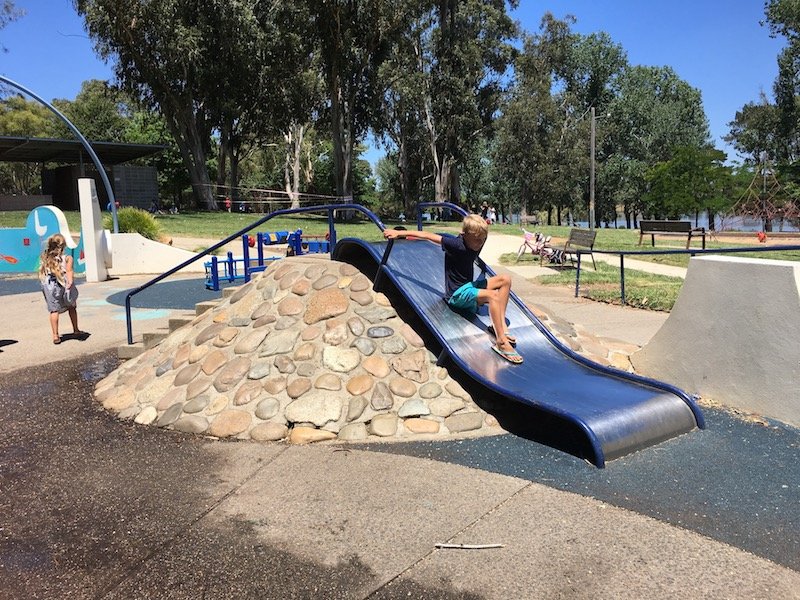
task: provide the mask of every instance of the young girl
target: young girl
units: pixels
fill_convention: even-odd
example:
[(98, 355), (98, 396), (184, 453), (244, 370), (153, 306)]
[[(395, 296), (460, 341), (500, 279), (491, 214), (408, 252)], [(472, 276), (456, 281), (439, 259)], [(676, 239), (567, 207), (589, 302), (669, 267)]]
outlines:
[(66, 241), (62, 234), (54, 234), (48, 238), (45, 250), (41, 253), (39, 273), (41, 283), (48, 310), (54, 344), (61, 344), (61, 338), (58, 332), (60, 313), (68, 312), (72, 324), (74, 336), (79, 337), (86, 336), (79, 328), (76, 308), (77, 290), (74, 284), (73, 257), (65, 254)]

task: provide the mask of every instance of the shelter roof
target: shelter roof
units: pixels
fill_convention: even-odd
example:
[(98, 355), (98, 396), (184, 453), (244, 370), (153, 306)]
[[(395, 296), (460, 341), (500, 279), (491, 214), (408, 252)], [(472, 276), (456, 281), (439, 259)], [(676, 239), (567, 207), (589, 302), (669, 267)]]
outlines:
[[(0, 162), (20, 162), (31, 163), (54, 162), (73, 164), (91, 163), (91, 159), (79, 140), (74, 140), (0, 136)], [(156, 154), (168, 147), (163, 145), (134, 144), (110, 142), (90, 142), (89, 143), (103, 165), (113, 165)]]

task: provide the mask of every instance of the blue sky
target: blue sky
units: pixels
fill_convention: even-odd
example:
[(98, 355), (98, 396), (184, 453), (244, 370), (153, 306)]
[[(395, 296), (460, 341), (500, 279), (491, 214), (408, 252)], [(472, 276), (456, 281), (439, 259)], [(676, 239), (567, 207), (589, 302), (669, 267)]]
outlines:
[[(767, 28), (758, 24), (763, 17), (763, 0), (672, 0), (668, 3), (640, 0), (557, 0), (549, 3), (521, 0), (521, 6), (514, 14), (527, 32), (537, 31), (541, 17), (548, 10), (560, 19), (570, 13), (578, 19), (573, 30), (585, 34), (604, 30), (627, 51), (629, 63), (653, 66), (671, 66), (681, 78), (700, 90), (715, 145), (735, 156), (720, 138), (728, 132), (727, 124), (745, 103), (758, 100), (762, 90), (772, 97), (772, 86), (777, 73), (776, 59), (784, 40), (770, 38)], [(111, 69), (96, 57), (70, 0), (15, 0), (15, 4), (28, 12), (25, 16), (0, 31), (0, 42), (7, 50), (0, 58), (0, 74), (22, 84), (47, 100), (58, 98), (74, 99), (85, 79), (111, 78)], [(373, 164), (380, 152), (372, 151), (368, 157)]]

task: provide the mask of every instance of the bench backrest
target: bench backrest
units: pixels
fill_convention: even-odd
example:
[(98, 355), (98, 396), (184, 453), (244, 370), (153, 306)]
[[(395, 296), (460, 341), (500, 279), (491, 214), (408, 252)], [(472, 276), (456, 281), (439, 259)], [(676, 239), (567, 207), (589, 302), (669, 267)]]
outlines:
[(690, 221), (667, 220), (640, 220), (640, 228), (642, 232), (682, 232), (689, 233), (692, 229), (692, 225)]
[(568, 247), (580, 247), (587, 248), (591, 250), (595, 241), (597, 230), (577, 229), (571, 229), (566, 245)]

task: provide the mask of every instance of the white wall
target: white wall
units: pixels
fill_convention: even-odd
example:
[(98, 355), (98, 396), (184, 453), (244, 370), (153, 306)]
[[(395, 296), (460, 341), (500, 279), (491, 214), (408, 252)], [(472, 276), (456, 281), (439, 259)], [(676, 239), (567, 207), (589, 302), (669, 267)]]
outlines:
[[(147, 239), (137, 233), (110, 234), (112, 251), (112, 262), (113, 266), (110, 270), (112, 275), (152, 274), (160, 274), (197, 255), (193, 252), (181, 249)], [(180, 271), (184, 273), (204, 272), (203, 263), (211, 258), (205, 257), (196, 261)]]
[(672, 383), (686, 390), (724, 405), (776, 419), (800, 427), (800, 263), (724, 256), (691, 257), (684, 285), (667, 321), (646, 346), (630, 358), (637, 372)]

